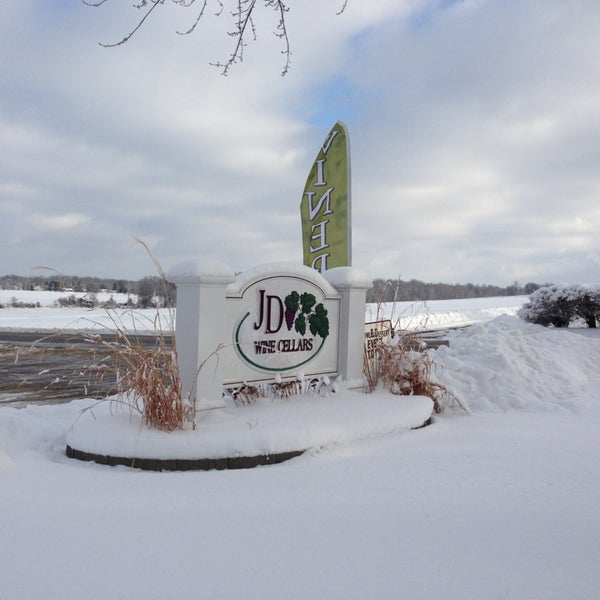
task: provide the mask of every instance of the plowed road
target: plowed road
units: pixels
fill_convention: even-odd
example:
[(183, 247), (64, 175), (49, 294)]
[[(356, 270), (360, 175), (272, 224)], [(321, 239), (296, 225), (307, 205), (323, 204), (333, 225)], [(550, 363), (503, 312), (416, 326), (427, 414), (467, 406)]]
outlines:
[[(115, 336), (105, 334), (93, 336), (80, 334), (50, 334), (43, 332), (19, 331), (0, 331), (0, 405), (22, 406), (32, 403), (58, 403), (85, 397), (103, 397), (114, 391), (116, 360), (109, 344), (115, 340)], [(157, 342), (156, 335), (136, 336), (135, 341), (151, 348)], [(105, 368), (105, 377), (97, 377), (100, 372), (99, 367)]]

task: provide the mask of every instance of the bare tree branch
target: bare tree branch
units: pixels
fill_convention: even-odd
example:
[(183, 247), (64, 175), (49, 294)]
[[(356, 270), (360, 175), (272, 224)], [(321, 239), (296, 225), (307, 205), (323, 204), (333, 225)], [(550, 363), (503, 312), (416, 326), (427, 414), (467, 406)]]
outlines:
[(276, 0), (274, 3), (276, 4), (276, 8), (279, 12), (280, 19), (277, 28), (276, 36), (283, 40), (285, 47), (285, 49), (281, 51), (285, 58), (285, 63), (281, 75), (284, 76), (288, 73), (291, 61), (291, 53), (289, 39), (286, 24), (286, 14), (290, 9), (284, 5), (282, 1)]
[[(252, 14), (256, 5), (256, 0), (237, 0), (237, 9), (231, 14), (236, 20), (236, 29), (231, 32), (227, 32), (229, 36), (237, 38), (236, 44), (232, 53), (229, 59), (226, 63), (210, 63), (223, 70), (221, 72), (224, 76), (228, 75), (229, 69), (235, 64), (239, 62), (243, 62), (244, 53), (244, 49), (247, 44), (244, 36), (249, 25), (254, 39), (256, 41), (256, 31), (252, 19)], [(265, 0), (266, 3), (271, 0)]]
[[(164, 0), (150, 0), (151, 6), (144, 15), (139, 22), (135, 28), (120, 41), (115, 43), (109, 44), (100, 43), (101, 46), (106, 47), (114, 47), (122, 45), (126, 43), (142, 26), (146, 20), (155, 9), (158, 5), (164, 4)], [(148, 0), (142, 0), (140, 4), (135, 7), (137, 8), (141, 8), (147, 5)], [(103, 3), (107, 0), (101, 0), (101, 3)]]
[(84, 4), (91, 7), (98, 7), (108, 1), (106, 0), (100, 0), (97, 2), (89, 2), (85, 0), (82, 0), (83, 4)]
[[(230, 13), (234, 21), (233, 29), (226, 34), (235, 39), (234, 49), (226, 62), (209, 63), (221, 69), (221, 75), (227, 75), (234, 64), (243, 62), (248, 35), (255, 41), (257, 37), (257, 32), (254, 24), (253, 15), (259, 0), (212, 0), (218, 6), (214, 16), (219, 16), (224, 12), (226, 2), (236, 3)], [(288, 0), (262, 0), (263, 7), (273, 9), (278, 15), (278, 21), (274, 33), (281, 41), (283, 48), (280, 53), (284, 56), (284, 65), (281, 73), (283, 77), (289, 72), (292, 52), (287, 27), (287, 15), (290, 9), (287, 4)], [(99, 43), (104, 47), (115, 47), (125, 44), (135, 35), (158, 6), (164, 4), (166, 0), (139, 0), (139, 4), (133, 6), (139, 9), (148, 8), (134, 28), (117, 43)], [(172, 3), (184, 8), (190, 8), (198, 3), (199, 9), (190, 27), (184, 31), (176, 31), (181, 35), (188, 35), (194, 31), (204, 15), (210, 0), (171, 0)], [(81, 0), (86, 6), (99, 7), (108, 2), (108, 0)], [(342, 0), (342, 6), (336, 14), (341, 15), (345, 10), (349, 0)]]
[[(204, 0), (201, 8), (193, 24), (188, 30), (184, 31), (176, 31), (180, 35), (187, 35), (193, 32), (204, 14), (206, 8), (209, 0)], [(173, 0), (173, 2), (181, 6), (188, 7), (192, 5), (196, 0), (188, 0), (186, 3), (186, 0)], [(224, 8), (223, 3), (219, 0), (217, 0), (219, 7), (218, 11), (215, 14), (215, 16), (220, 16)]]
[(344, 0), (342, 5), (340, 9), (336, 14), (339, 16), (340, 15), (345, 11), (348, 1), (349, 0)]

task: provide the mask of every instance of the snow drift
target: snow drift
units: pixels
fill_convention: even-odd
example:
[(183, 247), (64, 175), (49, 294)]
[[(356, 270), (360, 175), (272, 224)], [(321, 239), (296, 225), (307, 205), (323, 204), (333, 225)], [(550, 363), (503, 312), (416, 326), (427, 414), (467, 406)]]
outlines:
[(504, 316), (492, 321), (449, 334), (451, 346), (438, 348), (435, 357), (437, 379), (453, 394), (468, 404), (471, 410), (481, 411), (519, 409), (530, 411), (568, 410), (577, 412), (600, 407), (600, 337), (586, 337), (587, 330), (554, 329), (527, 323), (516, 317)]

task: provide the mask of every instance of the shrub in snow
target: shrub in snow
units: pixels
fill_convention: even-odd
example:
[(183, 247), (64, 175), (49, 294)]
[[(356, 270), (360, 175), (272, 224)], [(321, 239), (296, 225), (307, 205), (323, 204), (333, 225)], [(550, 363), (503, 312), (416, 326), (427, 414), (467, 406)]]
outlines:
[(588, 327), (593, 328), (597, 327), (597, 321), (600, 321), (600, 286), (592, 286), (594, 287), (584, 288), (583, 292), (579, 297), (575, 303), (575, 315), (585, 321)]
[(458, 404), (461, 408), (465, 408), (443, 385), (434, 381), (432, 375), (433, 361), (423, 340), (413, 334), (397, 334), (391, 341), (378, 340), (372, 357), (365, 357), (364, 370), (367, 383), (367, 391), (371, 392), (381, 385), (394, 394), (401, 395), (416, 395), (429, 397), (433, 400), (435, 413), (442, 413), (449, 400)]
[(519, 310), (518, 316), (527, 321), (545, 326), (564, 327), (579, 319), (583, 320), (587, 326), (595, 328), (600, 317), (600, 286), (592, 286), (556, 284), (540, 288), (530, 295), (529, 302)]
[(59, 297), (56, 301), (56, 306), (63, 308), (71, 307), (94, 308), (98, 306), (99, 302), (96, 293), (88, 293), (83, 296), (78, 296), (74, 294), (70, 294), (69, 296)]
[[(26, 302), (18, 301), (16, 297), (11, 297), (10, 306), (13, 308), (40, 308), (40, 302), (32, 303), (34, 302)], [(0, 305), (0, 308), (4, 308), (4, 305)]]

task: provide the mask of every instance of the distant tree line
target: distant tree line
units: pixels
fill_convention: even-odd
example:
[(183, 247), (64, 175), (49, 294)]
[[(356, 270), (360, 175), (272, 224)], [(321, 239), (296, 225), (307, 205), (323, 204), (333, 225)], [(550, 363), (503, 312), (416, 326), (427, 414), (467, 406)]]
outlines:
[(380, 279), (374, 279), (372, 287), (367, 291), (367, 302), (376, 303), (380, 302), (423, 301), (504, 296), (529, 295), (542, 286), (535, 283), (528, 283), (523, 286), (516, 282), (509, 286), (505, 287), (484, 284), (480, 285), (470, 283), (464, 284), (427, 283), (414, 279), (406, 281), (399, 279)]
[(0, 277), (0, 289), (30, 290), (65, 291), (97, 293), (101, 290), (118, 293), (135, 293), (137, 288), (138, 282), (130, 280), (92, 277), (85, 277), (56, 274), (51, 275), (29, 276), (5, 275)]
[[(156, 276), (147, 276), (137, 281), (118, 279), (56, 275), (27, 277), (12, 275), (0, 276), (0, 289), (16, 289), (33, 290), (38, 289), (71, 293), (76, 292), (86, 292), (91, 295), (103, 291), (135, 295), (135, 305), (141, 307), (174, 306), (176, 299), (175, 286)], [(505, 287), (484, 284), (480, 285), (470, 283), (464, 284), (426, 283), (419, 280), (386, 279), (378, 278), (373, 281), (373, 285), (367, 292), (367, 302), (424, 301), (502, 296), (529, 295), (542, 286), (535, 283), (528, 283), (522, 286), (517, 282)]]
[[(33, 276), (29, 277), (13, 275), (0, 276), (0, 289), (11, 290), (36, 290), (65, 292), (65, 299), (60, 303), (64, 306), (72, 305), (91, 306), (98, 306), (97, 293), (102, 292), (132, 295), (129, 305), (143, 308), (173, 306), (175, 302), (175, 286), (156, 276), (147, 276), (137, 281), (120, 279), (72, 276), (53, 274), (49, 276)], [(85, 299), (76, 297), (75, 293), (86, 293)]]

